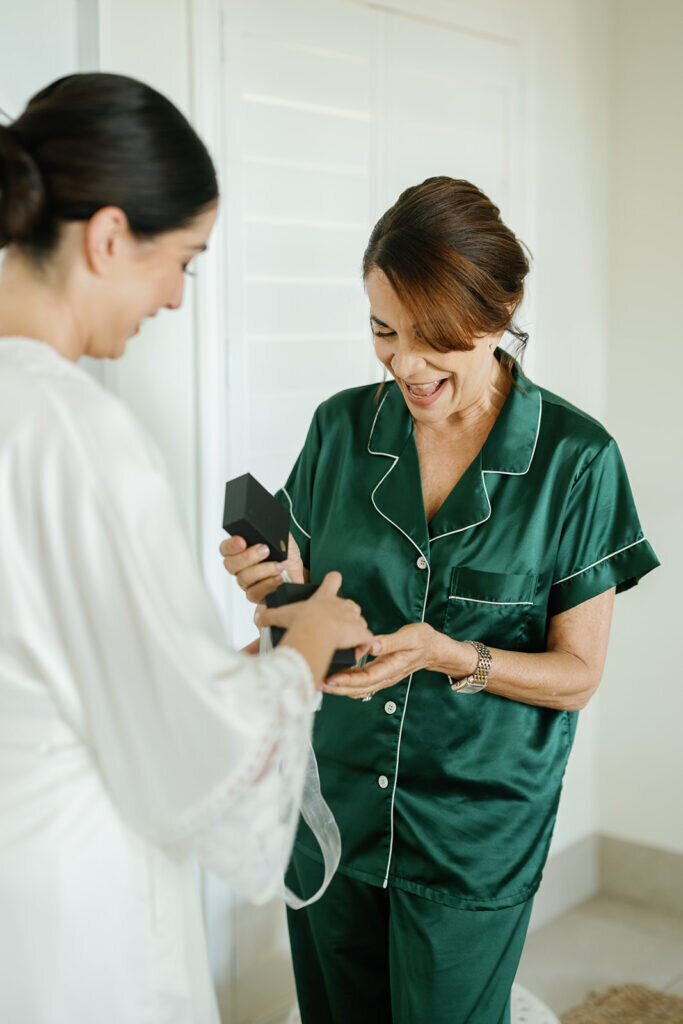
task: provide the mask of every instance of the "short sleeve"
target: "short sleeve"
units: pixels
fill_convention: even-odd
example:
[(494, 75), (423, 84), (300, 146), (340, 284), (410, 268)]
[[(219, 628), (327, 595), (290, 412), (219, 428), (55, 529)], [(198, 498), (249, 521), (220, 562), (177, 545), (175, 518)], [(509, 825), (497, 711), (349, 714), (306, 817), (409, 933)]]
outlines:
[(288, 509), (290, 516), (290, 529), (300, 549), (303, 563), (306, 568), (310, 568), (310, 548), (313, 505), (313, 493), (316, 468), (321, 450), (321, 437), (317, 410), (313, 418), (302, 450), (285, 485), (274, 496)]
[(622, 457), (614, 440), (610, 438), (574, 481), (568, 501), (559, 544), (550, 596), (549, 614), (554, 615), (567, 610), (615, 587), (618, 594), (636, 585), (642, 577), (660, 564), (650, 544), (643, 534)]

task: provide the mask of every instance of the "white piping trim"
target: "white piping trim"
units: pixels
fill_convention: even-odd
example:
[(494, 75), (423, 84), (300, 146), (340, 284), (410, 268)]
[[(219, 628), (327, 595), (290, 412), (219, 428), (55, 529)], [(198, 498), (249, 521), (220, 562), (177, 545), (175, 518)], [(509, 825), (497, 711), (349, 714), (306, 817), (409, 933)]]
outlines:
[(453, 600), (468, 601), (476, 603), (481, 603), (491, 605), (533, 605), (535, 602), (525, 601), (491, 601), (472, 598), (455, 595), (449, 595), (449, 600)]
[(383, 455), (388, 457), (399, 458), (392, 453), (386, 453), (374, 451), (370, 447), (371, 442), (378, 416), (388, 396), (388, 392), (387, 392), (379, 405), (372, 424), (367, 447), (370, 454)]
[[(374, 497), (377, 490), (382, 484), (395, 467), (399, 460), (399, 456), (388, 456), (394, 459), (392, 465), (378, 483), (374, 489), (371, 496), (371, 501), (375, 509), (383, 518), (397, 529), (405, 537), (410, 541), (422, 557), (428, 562), (428, 558), (416, 542), (397, 524), (382, 512), (375, 503)], [(384, 453), (373, 453), (371, 454), (386, 454)]]
[[(387, 889), (393, 852), (395, 830), (394, 825), (394, 816), (395, 798), (398, 780), (399, 765), (403, 727), (414, 673), (410, 674), (407, 686), (398, 739), (390, 813), (390, 843), (385, 876), (382, 887)], [(424, 621), (431, 577), (431, 571), (428, 563), (427, 568), (428, 572), (427, 585), (423, 606), (421, 622)]]
[[(386, 453), (373, 450), (370, 446), (378, 416), (389, 393), (386, 394), (375, 415), (368, 440), (367, 449), (370, 454), (393, 458), (392, 464), (371, 493), (371, 501), (376, 511), (410, 541), (427, 563), (428, 577), (421, 622), (424, 622), (431, 578), (431, 572), (428, 558), (412, 538), (399, 526), (379, 509), (375, 502), (375, 493), (395, 467), (401, 456), (390, 453)], [(392, 862), (394, 839), (394, 812), (398, 775), (402, 734), (413, 676), (412, 672), (408, 682), (399, 733), (390, 811), (390, 845), (383, 887), (387, 887)], [(529, 469), (534, 456), (540, 430), (542, 403), (542, 397), (539, 391), (539, 416), (534, 447), (526, 470), (521, 473), (508, 473), (504, 475), (525, 475)], [(491, 516), (491, 506), (485, 484), (484, 473), (489, 472), (503, 473), (505, 471), (482, 471), (482, 479), (489, 506), (488, 514), (482, 523)], [(456, 533), (471, 527), (464, 527), (459, 530), (449, 532)], [(440, 538), (431, 538), (430, 543), (434, 540)], [(445, 533), (439, 537), (450, 535)]]
[(539, 412), (536, 435), (534, 445), (529, 462), (525, 470), (520, 472), (511, 472), (499, 470), (482, 470), (482, 481), (489, 508), (486, 517), (480, 521), (452, 531), (430, 538), (430, 543), (443, 538), (483, 524), (488, 521), (491, 515), (492, 509), (486, 485), (485, 477), (487, 474), (508, 475), (526, 475), (530, 469), (535, 453), (540, 432), (540, 427), (542, 415), (542, 396), (539, 390)]
[(297, 520), (294, 514), (293, 509), (293, 505), (292, 500), (287, 490), (283, 486), (282, 490), (288, 501), (290, 506), (290, 514), (293, 521), (298, 528), (310, 541), (311, 535), (305, 530), (303, 528)]
[(583, 569), (553, 583), (552, 587), (568, 581), (609, 559), (645, 541), (645, 536), (639, 540), (620, 549), (602, 558)]
[[(390, 845), (383, 887), (387, 888), (393, 852), (394, 838), (394, 814), (395, 798), (397, 786), (401, 744), (404, 721), (413, 677), (411, 672), (407, 686), (399, 733), (390, 810)], [(368, 450), (373, 454), (380, 454), (393, 459), (392, 464), (372, 492), (371, 499), (374, 508), (383, 518), (397, 529), (416, 549), (425, 560), (428, 574), (426, 591), (421, 620), (423, 623), (427, 603), (431, 573), (428, 559), (413, 539), (399, 526), (379, 509), (375, 502), (374, 497), (377, 490), (395, 467), (399, 460), (398, 456), (390, 455), (386, 453), (372, 452), (368, 446)]]
[[(428, 599), (431, 574), (428, 558), (411, 537), (399, 526), (379, 509), (375, 502), (375, 493), (395, 467), (399, 459), (398, 455), (376, 451), (370, 447), (377, 419), (387, 397), (387, 393), (381, 403), (374, 418), (367, 445), (367, 449), (370, 454), (383, 456), (393, 459), (392, 464), (371, 493), (371, 501), (376, 511), (410, 541), (427, 563), (427, 586), (423, 605), (421, 622), (424, 622)], [(390, 810), (390, 844), (383, 887), (387, 889), (392, 859), (395, 833), (394, 818), (395, 799), (397, 787), (402, 736), (407, 707), (414, 673), (410, 674), (408, 681), (399, 731)]]
[(513, 474), (506, 474), (509, 475), (524, 475), (528, 472), (533, 461), (537, 445), (538, 439), (540, 435), (540, 427), (542, 415), (542, 395), (539, 390), (539, 413), (536, 436), (529, 463), (526, 469), (523, 473)]
[(447, 536), (452, 535), (483, 524), (483, 523), (487, 522), (491, 515), (492, 509), (489, 496), (486, 487), (484, 476), (488, 471), (482, 470), (482, 480), (488, 504), (488, 512), (485, 518), (475, 523), (469, 524), (461, 528), (430, 538), (430, 544), (437, 540)]
[(374, 500), (376, 492), (393, 470), (399, 460), (400, 456), (390, 453), (379, 452), (371, 449), (370, 445), (376, 422), (385, 401), (389, 394), (386, 394), (376, 413), (368, 440), (367, 449), (370, 454), (383, 456), (393, 459), (392, 465), (387, 471), (375, 487), (371, 495), (371, 501), (375, 509), (383, 518), (397, 529), (405, 537), (410, 541), (419, 553), (428, 563), (429, 559), (422, 550), (410, 536), (403, 531), (401, 527), (388, 517), (379, 509)]

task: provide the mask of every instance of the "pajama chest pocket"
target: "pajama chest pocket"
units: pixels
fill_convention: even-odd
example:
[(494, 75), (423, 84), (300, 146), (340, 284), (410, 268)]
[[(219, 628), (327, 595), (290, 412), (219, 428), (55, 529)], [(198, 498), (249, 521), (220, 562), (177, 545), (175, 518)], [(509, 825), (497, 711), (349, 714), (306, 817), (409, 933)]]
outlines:
[(476, 569), (465, 566), (457, 566), (452, 569), (445, 617), (444, 632), (457, 640), (479, 640), (490, 646), (514, 650), (526, 636), (533, 611), (537, 585), (537, 576), (532, 574), (505, 574)]

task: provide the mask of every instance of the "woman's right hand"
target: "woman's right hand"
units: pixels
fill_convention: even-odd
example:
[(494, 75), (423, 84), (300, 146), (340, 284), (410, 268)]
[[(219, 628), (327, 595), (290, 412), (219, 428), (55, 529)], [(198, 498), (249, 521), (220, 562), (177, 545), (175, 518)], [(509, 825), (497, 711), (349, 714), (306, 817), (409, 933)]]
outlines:
[(258, 604), (281, 584), (283, 570), (288, 572), (292, 582), (299, 583), (306, 582), (306, 575), (297, 543), (290, 534), (289, 538), (287, 559), (280, 563), (265, 560), (269, 555), (268, 547), (256, 545), (248, 548), (244, 539), (238, 536), (231, 537), (221, 542), (220, 549), (226, 570), (236, 578), (238, 584), (252, 603)]
[(288, 630), (280, 643), (296, 648), (307, 660), (318, 683), (323, 681), (333, 653), (337, 649), (354, 648), (357, 659), (371, 649), (374, 637), (370, 631), (359, 607), (354, 601), (337, 597), (343, 579), (337, 571), (327, 574), (313, 596), (307, 600), (275, 608), (260, 607), (255, 618), (258, 627), (276, 626)]

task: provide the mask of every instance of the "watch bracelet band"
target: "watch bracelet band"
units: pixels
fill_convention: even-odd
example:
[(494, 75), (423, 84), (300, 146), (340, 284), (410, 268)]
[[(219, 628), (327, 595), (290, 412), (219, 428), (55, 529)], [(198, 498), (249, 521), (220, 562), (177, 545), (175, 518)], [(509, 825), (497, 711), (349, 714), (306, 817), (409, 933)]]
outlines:
[(453, 692), (468, 693), (476, 693), (486, 688), (492, 663), (492, 657), (491, 652), (487, 646), (479, 641), (468, 640), (464, 641), (474, 647), (478, 655), (478, 662), (475, 671), (470, 675), (464, 677), (455, 683), (449, 678), (450, 685)]

